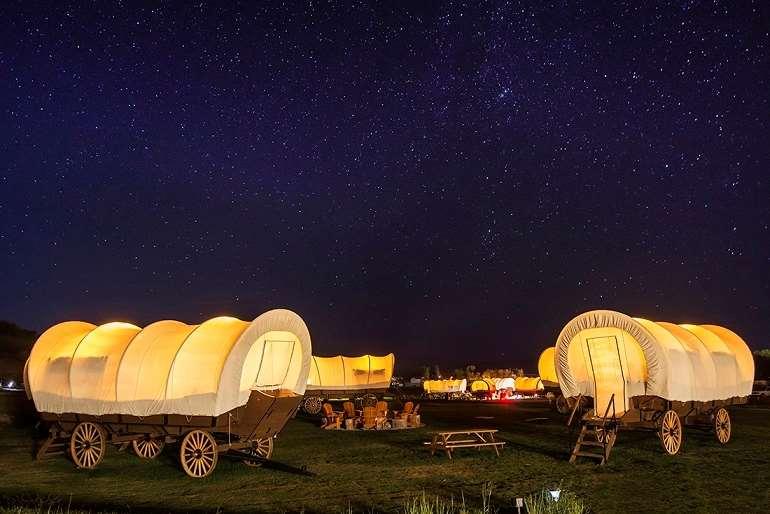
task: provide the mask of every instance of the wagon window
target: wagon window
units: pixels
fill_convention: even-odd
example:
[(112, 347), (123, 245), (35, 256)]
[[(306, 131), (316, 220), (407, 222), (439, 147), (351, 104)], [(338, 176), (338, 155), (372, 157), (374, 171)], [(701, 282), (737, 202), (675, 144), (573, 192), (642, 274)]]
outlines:
[(303, 358), (302, 346), (297, 338), (293, 333), (285, 331), (271, 331), (261, 336), (251, 347), (244, 362), (241, 379), (241, 390), (258, 390), (267, 394), (293, 394), (299, 384)]

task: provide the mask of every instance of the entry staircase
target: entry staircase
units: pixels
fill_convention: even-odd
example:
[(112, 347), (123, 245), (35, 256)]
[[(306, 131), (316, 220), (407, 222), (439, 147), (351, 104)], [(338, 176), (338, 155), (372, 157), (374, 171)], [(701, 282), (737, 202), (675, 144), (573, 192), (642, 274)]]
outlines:
[(59, 455), (66, 454), (68, 450), (68, 439), (58, 437), (58, 433), (52, 428), (49, 432), (48, 436), (44, 441), (37, 443), (36, 454), (36, 459), (39, 460)]
[[(576, 443), (571, 453), (569, 462), (574, 464), (579, 457), (599, 460), (599, 465), (604, 465), (608, 460), (617, 436), (618, 422), (616, 416), (613, 393), (603, 416), (597, 417), (594, 409), (594, 416), (584, 417), (581, 421), (581, 429)], [(581, 404), (581, 396), (578, 396), (567, 425), (572, 426), (573, 419)]]

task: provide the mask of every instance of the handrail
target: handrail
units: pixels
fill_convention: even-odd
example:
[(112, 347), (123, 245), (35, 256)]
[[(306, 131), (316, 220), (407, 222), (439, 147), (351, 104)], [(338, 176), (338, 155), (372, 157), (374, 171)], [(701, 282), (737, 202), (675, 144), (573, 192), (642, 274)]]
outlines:
[(603, 418), (605, 421), (607, 417), (609, 412), (610, 406), (612, 406), (613, 415), (612, 417), (613, 421), (616, 417), (616, 412), (614, 402), (615, 394), (614, 392), (611, 396), (610, 400), (607, 405)]
[(606, 430), (607, 420), (610, 408), (611, 405), (612, 409), (612, 416), (613, 428), (616, 421), (616, 413), (614, 401), (615, 393), (613, 393), (610, 398), (610, 400), (607, 405), (604, 415), (602, 419), (602, 424), (601, 428), (602, 432), (602, 438), (601, 442), (603, 446), (604, 454), (604, 458), (606, 462), (609, 456), (609, 450), (608, 445), (611, 445), (610, 436)]
[(567, 422), (567, 426), (570, 427), (572, 424), (573, 418), (576, 412), (580, 405), (582, 398), (582, 393), (580, 393), (576, 398), (576, 400), (569, 418)]

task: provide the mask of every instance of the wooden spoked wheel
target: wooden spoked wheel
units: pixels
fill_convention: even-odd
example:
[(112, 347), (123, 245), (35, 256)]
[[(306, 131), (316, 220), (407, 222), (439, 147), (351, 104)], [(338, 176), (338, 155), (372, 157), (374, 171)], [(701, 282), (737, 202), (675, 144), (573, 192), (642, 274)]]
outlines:
[(196, 429), (187, 433), (182, 440), (180, 447), (180, 459), (182, 467), (188, 476), (195, 478), (202, 478), (207, 476), (215, 469), (218, 459), (217, 444), (213, 436), (209, 433), (205, 431)]
[(322, 409), (322, 399), (317, 396), (309, 396), (304, 399), (303, 408), (305, 412), (312, 415), (316, 415), (320, 413)]
[(681, 447), (683, 437), (682, 424), (680, 419), (676, 412), (672, 410), (668, 410), (663, 415), (660, 421), (659, 436), (664, 450), (670, 455), (674, 455), (678, 453)]
[(155, 438), (148, 436), (146, 436), (132, 441), (132, 446), (136, 455), (144, 459), (155, 459), (161, 452), (165, 445), (165, 441), (161, 438)]
[(714, 415), (714, 420), (715, 434), (717, 439), (720, 444), (725, 444), (730, 441), (731, 433), (731, 421), (729, 413), (725, 408), (719, 408)]
[(245, 450), (245, 452), (260, 458), (257, 460), (244, 459), (243, 462), (246, 466), (255, 467), (262, 465), (262, 461), (270, 458), (272, 454), (274, 445), (273, 438), (271, 437), (264, 438), (252, 441), (252, 447)]
[(75, 464), (78, 468), (89, 469), (95, 468), (102, 460), (106, 451), (106, 431), (99, 425), (92, 422), (81, 422), (75, 428), (70, 439), (70, 454)]

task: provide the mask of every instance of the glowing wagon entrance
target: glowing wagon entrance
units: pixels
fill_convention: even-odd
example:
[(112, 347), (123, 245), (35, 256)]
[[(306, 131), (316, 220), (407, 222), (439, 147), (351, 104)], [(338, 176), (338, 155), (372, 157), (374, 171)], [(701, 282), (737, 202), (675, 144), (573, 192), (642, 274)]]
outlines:
[[(674, 455), (682, 448), (685, 425), (712, 429), (719, 444), (726, 444), (731, 436), (730, 406), (745, 403), (751, 391), (754, 374), (753, 358), (747, 344), (731, 330), (713, 325), (678, 325), (630, 317), (621, 313), (607, 310), (587, 312), (575, 318), (563, 328), (556, 345), (554, 360), (559, 386), (573, 408), (568, 425), (579, 418), (581, 431), (569, 461), (573, 462), (579, 457), (598, 458), (603, 464), (608, 459), (620, 427), (631, 427), (655, 430), (665, 452)], [(585, 412), (579, 412), (586, 401), (591, 405)]]
[(221, 455), (229, 455), (252, 467), (271, 457), (274, 438), (297, 409), (304, 393), (310, 368), (311, 344), (308, 330), (301, 318), (289, 310), (272, 310), (249, 322), (229, 317), (218, 317), (195, 326), (173, 321), (160, 321), (143, 328), (126, 323), (110, 323), (99, 326), (81, 322), (62, 322), (43, 333), (34, 346), (25, 368), (26, 384), (42, 420), (49, 426), (49, 437), (38, 447), (38, 458), (54, 453), (67, 453), (78, 468), (94, 468), (103, 460), (108, 445), (132, 446), (138, 457), (151, 459), (158, 456), (167, 444), (175, 444), (181, 467), (190, 477), (203, 478), (213, 471)]

